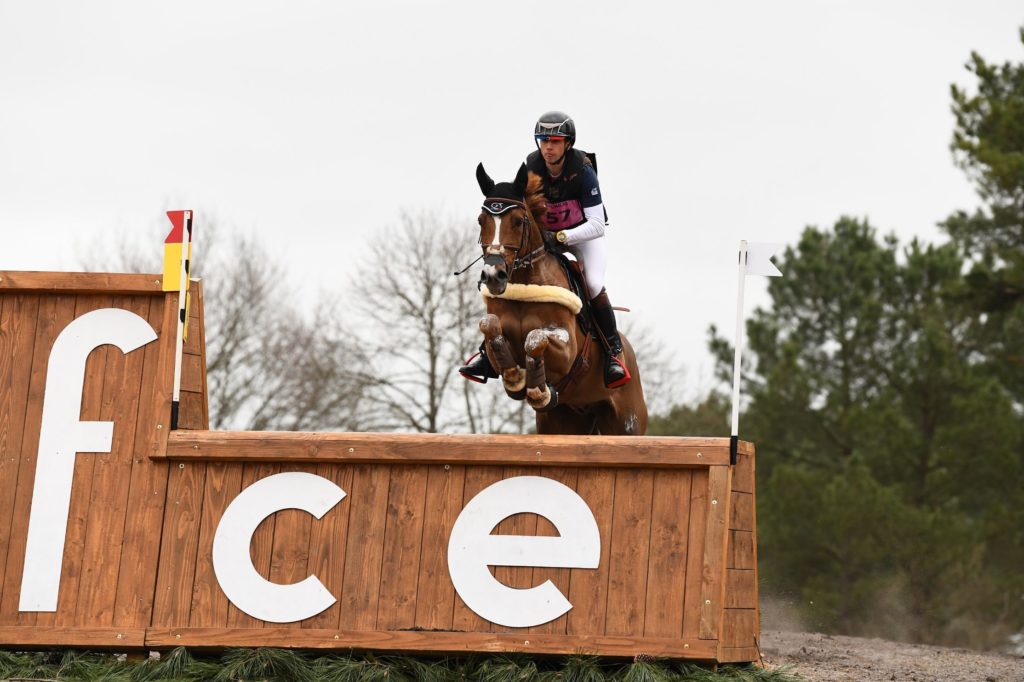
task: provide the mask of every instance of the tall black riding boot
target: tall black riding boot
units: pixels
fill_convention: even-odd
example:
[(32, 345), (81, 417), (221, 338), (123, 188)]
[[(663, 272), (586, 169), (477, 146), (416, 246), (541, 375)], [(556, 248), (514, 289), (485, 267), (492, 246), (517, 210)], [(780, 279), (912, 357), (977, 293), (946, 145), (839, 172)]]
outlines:
[(631, 380), (631, 376), (621, 359), (622, 347), (621, 340), (617, 331), (616, 318), (605, 289), (591, 301), (593, 316), (606, 343), (605, 352), (604, 382), (607, 388), (617, 388), (626, 384)]
[(482, 342), (478, 352), (472, 356), (467, 360), (465, 365), (459, 368), (459, 373), (466, 379), (480, 383), (486, 383), (488, 378), (498, 378), (498, 375), (487, 356), (485, 342)]

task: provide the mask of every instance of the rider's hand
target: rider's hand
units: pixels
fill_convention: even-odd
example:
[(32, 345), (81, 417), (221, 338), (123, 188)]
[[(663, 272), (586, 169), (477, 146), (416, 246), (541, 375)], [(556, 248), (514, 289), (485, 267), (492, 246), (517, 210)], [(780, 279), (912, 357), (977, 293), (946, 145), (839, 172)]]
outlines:
[(556, 236), (557, 232), (544, 229), (541, 232), (545, 245), (549, 251), (556, 253), (563, 253), (566, 249), (565, 245), (559, 242)]

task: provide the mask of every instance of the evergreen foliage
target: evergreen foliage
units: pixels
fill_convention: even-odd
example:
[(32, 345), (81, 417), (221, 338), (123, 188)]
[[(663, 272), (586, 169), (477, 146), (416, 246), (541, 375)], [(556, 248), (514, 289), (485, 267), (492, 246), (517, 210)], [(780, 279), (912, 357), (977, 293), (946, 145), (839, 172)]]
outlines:
[[(840, 218), (829, 230), (809, 226), (778, 261), (786, 277), (769, 279), (770, 308), (756, 310), (748, 321), (743, 391), (748, 400), (741, 436), (757, 443), (759, 554), (762, 593), (781, 595), (797, 605), (810, 627), (850, 635), (873, 635), (962, 646), (999, 647), (1024, 628), (1024, 376), (1024, 64), (989, 65), (975, 53), (967, 67), (979, 81), (975, 94), (953, 87), (956, 126), (951, 149), (976, 186), (986, 208), (971, 215), (959, 211), (942, 224), (951, 239), (946, 244), (898, 243), (894, 236), (880, 236), (866, 219)], [(731, 380), (733, 350), (713, 328), (710, 343), (721, 380)], [(701, 405), (675, 413), (678, 424), (692, 426), (696, 415), (717, 412), (725, 428), (723, 398), (713, 396)], [(668, 433), (687, 434), (662, 418)]]
[(442, 658), (331, 654), (317, 657), (289, 650), (263, 648), (230, 650), (221, 655), (192, 656), (185, 648), (178, 648), (160, 658), (134, 662), (119, 660), (113, 655), (82, 652), (55, 652), (19, 653), (0, 651), (0, 679), (17, 679), (122, 682), (261, 682), (606, 682), (795, 682), (796, 678), (784, 669), (769, 671), (753, 666), (725, 666), (716, 671), (692, 665), (674, 664), (648, 659), (626, 662), (590, 656), (551, 657), (535, 658), (523, 655), (506, 655)]

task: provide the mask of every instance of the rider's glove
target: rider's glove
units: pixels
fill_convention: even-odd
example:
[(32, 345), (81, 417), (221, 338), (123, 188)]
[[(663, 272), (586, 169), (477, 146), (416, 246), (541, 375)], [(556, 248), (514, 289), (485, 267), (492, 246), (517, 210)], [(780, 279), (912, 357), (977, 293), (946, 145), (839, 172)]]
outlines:
[(557, 235), (559, 233), (549, 230), (542, 230), (542, 237), (548, 250), (554, 253), (563, 253), (566, 249), (566, 245), (558, 240)]

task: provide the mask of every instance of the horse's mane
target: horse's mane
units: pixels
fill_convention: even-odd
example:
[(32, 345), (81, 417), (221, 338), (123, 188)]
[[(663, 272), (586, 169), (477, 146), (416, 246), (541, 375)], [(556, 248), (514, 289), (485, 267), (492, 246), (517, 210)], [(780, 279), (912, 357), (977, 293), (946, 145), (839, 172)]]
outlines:
[(541, 177), (535, 173), (529, 172), (527, 184), (524, 194), (524, 203), (530, 211), (534, 222), (539, 226), (543, 226), (546, 213), (546, 202), (543, 191), (543, 185)]

